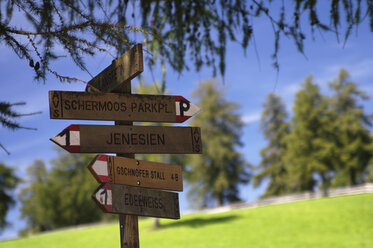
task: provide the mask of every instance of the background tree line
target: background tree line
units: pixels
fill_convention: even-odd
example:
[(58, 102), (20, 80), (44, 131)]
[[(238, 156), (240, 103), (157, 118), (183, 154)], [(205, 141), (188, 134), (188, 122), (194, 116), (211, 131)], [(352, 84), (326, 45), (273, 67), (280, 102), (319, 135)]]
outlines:
[[(240, 200), (238, 187), (251, 181), (256, 187), (264, 182), (268, 185), (262, 197), (322, 189), (327, 196), (327, 190), (331, 187), (355, 185), (373, 180), (372, 149), (371, 116), (365, 113), (360, 101), (369, 98), (364, 92), (358, 89), (358, 85), (350, 80), (348, 73), (342, 69), (336, 79), (328, 85), (332, 94), (323, 95), (311, 76), (305, 79), (301, 89), (296, 94), (293, 107), (293, 114), (290, 118), (280, 97), (272, 93), (268, 95), (263, 107), (261, 122), (261, 128), (269, 144), (261, 150), (262, 161), (256, 166), (250, 165), (237, 150), (242, 144), (241, 135), (244, 124), (237, 112), (239, 106), (225, 98), (221, 87), (217, 82), (207, 81), (200, 83), (199, 88), (194, 91), (193, 95), (202, 111), (192, 119), (191, 124), (202, 128), (204, 154), (198, 156), (192, 155), (145, 155), (142, 159), (183, 165), (184, 177), (189, 188), (188, 199), (196, 206), (203, 207), (222, 205)], [(28, 177), (27, 186), (23, 188), (18, 196), (21, 203), (22, 217), (27, 220), (27, 227), (22, 234), (45, 231), (61, 227), (110, 219), (113, 215), (103, 214), (90, 198), (93, 191), (98, 185), (86, 168), (93, 156), (78, 154), (70, 154), (60, 151), (58, 157), (51, 162), (51, 168), (47, 169), (43, 161), (35, 161), (28, 169)], [(151, 86), (143, 84), (136, 91), (150, 94), (159, 90), (159, 85), (155, 84)]]
[(367, 101), (368, 97), (350, 78), (348, 72), (342, 69), (336, 79), (329, 83), (329, 88), (332, 93), (331, 95), (325, 95), (321, 93), (318, 85), (314, 83), (312, 76), (308, 77), (302, 85), (302, 89), (296, 93), (293, 109), (293, 115), (290, 120), (282, 99), (274, 94), (269, 94), (264, 105), (264, 109), (261, 119), (261, 127), (268, 142), (268, 146), (261, 150), (262, 161), (257, 168), (258, 172), (254, 178), (254, 185), (258, 186), (263, 180), (268, 180), (268, 185), (264, 196), (278, 195), (295, 192), (312, 191), (318, 188), (323, 189), (326, 196), (328, 188), (333, 187), (357, 185), (372, 180), (373, 172), (372, 154), (373, 148), (371, 128), (372, 124), (372, 116), (364, 112), (364, 108), (361, 104), (362, 99)]

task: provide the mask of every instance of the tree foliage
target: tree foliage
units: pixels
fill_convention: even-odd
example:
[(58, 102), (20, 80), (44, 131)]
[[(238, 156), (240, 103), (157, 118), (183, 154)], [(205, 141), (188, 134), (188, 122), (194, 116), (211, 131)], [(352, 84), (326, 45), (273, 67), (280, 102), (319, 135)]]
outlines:
[(334, 113), (334, 130), (337, 134), (334, 141), (337, 151), (335, 158), (335, 165), (338, 169), (334, 177), (333, 186), (344, 186), (362, 184), (365, 180), (365, 173), (372, 157), (373, 147), (371, 131), (368, 128), (372, 126), (372, 122), (371, 117), (365, 113), (362, 105), (358, 105), (360, 100), (366, 100), (370, 98), (362, 91), (358, 89), (358, 85), (350, 80), (350, 76), (346, 70), (342, 69), (336, 79), (330, 84), (330, 88), (335, 92), (330, 100), (332, 110)]
[(319, 88), (313, 81), (312, 76), (309, 76), (305, 81), (301, 90), (297, 93), (293, 109), (294, 113), (291, 125), (291, 131), (288, 137), (288, 150), (286, 156), (286, 160), (289, 165), (289, 177), (292, 190), (297, 192), (302, 191), (313, 191), (317, 185), (316, 175), (320, 176), (323, 186), (328, 185), (329, 179), (329, 175), (332, 171), (330, 160), (333, 155), (333, 144), (330, 139), (331, 131), (329, 129), (331, 120), (328, 116), (328, 99), (321, 94)]
[[(272, 0), (222, 1), (201, 0), (197, 1), (156, 1), (140, 0), (97, 1), (93, 0), (82, 1), (48, 0), (40, 1), (10, 0), (0, 2), (0, 36), (2, 44), (12, 49), (20, 58), (25, 59), (35, 72), (37, 79), (45, 79), (47, 71), (62, 80), (75, 81), (80, 80), (70, 76), (62, 76), (52, 68), (51, 62), (63, 56), (69, 56), (79, 68), (87, 71), (83, 58), (98, 53), (121, 54), (137, 40), (130, 37), (134, 33), (142, 33), (149, 52), (148, 61), (149, 65), (154, 65), (156, 59), (161, 58), (162, 63), (168, 63), (175, 70), (180, 72), (188, 68), (186, 61), (190, 60), (197, 70), (205, 65), (213, 68), (214, 75), (218, 69), (223, 76), (225, 71), (225, 56), (227, 42), (231, 41), (239, 43), (245, 51), (254, 41), (255, 27), (255, 19), (262, 17), (270, 22), (274, 36), (274, 49), (273, 53), (274, 65), (278, 68), (277, 55), (281, 38), (286, 37), (294, 41), (299, 51), (303, 53), (303, 45), (306, 38), (303, 25), (311, 29), (312, 34), (316, 31), (334, 32), (338, 37), (342, 35), (345, 42), (352, 31), (360, 25), (365, 18), (369, 19), (372, 32), (373, 30), (373, 4), (371, 0), (361, 1), (334, 0), (330, 1), (304, 0), (282, 1), (278, 3)], [(321, 8), (327, 10), (327, 15), (320, 14)], [(25, 18), (20, 26), (16, 19)]]
[(40, 232), (62, 227), (76, 225), (86, 223), (99, 221), (103, 216), (102, 212), (98, 206), (92, 201), (91, 196), (94, 190), (98, 185), (94, 178), (88, 171), (87, 166), (93, 158), (91, 155), (71, 154), (65, 153), (61, 151), (57, 159), (51, 160), (52, 168), (48, 170), (43, 161), (37, 160), (27, 169), (28, 175), (28, 186), (22, 189), (19, 198), (22, 204), (21, 210), (22, 218), (26, 219), (27, 227), (21, 234)]
[(12, 195), (12, 192), (16, 187), (20, 180), (14, 173), (14, 170), (11, 168), (2, 163), (0, 163), (0, 233), (4, 227), (8, 224), (6, 220), (6, 215), (11, 206), (15, 204), (15, 199)]
[(264, 106), (261, 125), (265, 136), (269, 141), (268, 146), (261, 151), (262, 160), (258, 167), (261, 171), (255, 176), (254, 187), (265, 178), (269, 179), (267, 190), (263, 196), (276, 195), (286, 192), (292, 192), (313, 191), (318, 186), (322, 188), (326, 196), (330, 187), (357, 185), (372, 180), (373, 176), (372, 156), (373, 146), (371, 129), (372, 123), (372, 116), (365, 113), (361, 100), (367, 100), (368, 96), (362, 90), (358, 89), (358, 84), (351, 81), (347, 70), (341, 69), (338, 77), (329, 84), (332, 95), (323, 95), (311, 76), (306, 79), (301, 89), (297, 92), (293, 108), (294, 114), (288, 126), (285, 120), (286, 116), (285, 108), (278, 97), (270, 93)]
[[(19, 102), (15, 103), (3, 102), (0, 101), (0, 122), (2, 125), (4, 127), (14, 131), (14, 130), (23, 129), (35, 130), (37, 129), (23, 126), (16, 121), (19, 118), (24, 116), (28, 116), (38, 114), (42, 113), (41, 112), (37, 112), (22, 114), (15, 111), (14, 111), (13, 107), (27, 104), (24, 102)], [(0, 142), (0, 148), (2, 148), (6, 153), (10, 154), (10, 152), (6, 150), (6, 149)]]
[(242, 144), (241, 139), (243, 123), (239, 115), (235, 113), (238, 107), (236, 103), (226, 100), (217, 83), (212, 81), (205, 81), (200, 84), (198, 89), (193, 92), (193, 97), (199, 99), (198, 105), (202, 110), (198, 115), (194, 117), (190, 123), (193, 126), (201, 127), (203, 154), (199, 156), (195, 156), (191, 155), (186, 168), (186, 178), (190, 185), (190, 190), (189, 194), (195, 202), (201, 206), (207, 206), (212, 201), (216, 201), (218, 205), (240, 200), (238, 186), (249, 182), (250, 176), (249, 165), (237, 150)]
[(280, 97), (272, 93), (267, 96), (266, 102), (263, 104), (264, 109), (261, 116), (261, 122), (260, 126), (264, 133), (265, 138), (268, 140), (268, 145), (260, 151), (262, 159), (258, 167), (259, 172), (254, 176), (254, 186), (256, 187), (261, 184), (264, 179), (268, 179), (269, 181), (265, 192), (263, 196), (281, 195), (290, 191), (288, 183), (288, 170), (287, 165), (283, 158), (287, 150), (287, 142), (286, 138), (290, 131), (290, 127), (287, 120), (288, 116), (285, 105)]

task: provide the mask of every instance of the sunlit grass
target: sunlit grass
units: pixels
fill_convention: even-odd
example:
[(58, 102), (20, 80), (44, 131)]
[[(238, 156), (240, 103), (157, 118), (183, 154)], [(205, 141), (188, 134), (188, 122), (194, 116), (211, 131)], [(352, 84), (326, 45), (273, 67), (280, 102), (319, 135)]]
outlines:
[[(238, 210), (217, 214), (195, 214), (182, 216), (181, 220), (161, 220), (161, 229), (152, 229), (153, 219), (145, 219), (140, 221), (140, 247), (158, 248), (173, 247), (286, 247), (369, 247), (373, 247), (373, 194), (363, 194), (359, 195), (320, 199), (249, 209)], [(66, 231), (56, 232), (8, 241), (0, 242), (0, 247), (23, 247), (32, 248), (55, 247), (73, 248), (88, 247), (92, 248), (119, 247), (119, 224), (110, 224)]]

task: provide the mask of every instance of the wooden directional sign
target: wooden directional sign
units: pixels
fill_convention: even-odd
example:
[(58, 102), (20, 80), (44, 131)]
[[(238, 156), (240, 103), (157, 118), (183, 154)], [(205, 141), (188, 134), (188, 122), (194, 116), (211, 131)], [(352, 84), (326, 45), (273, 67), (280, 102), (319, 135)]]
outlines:
[(148, 189), (116, 184), (107, 183), (99, 185), (101, 186), (93, 193), (92, 198), (104, 212), (113, 213), (134, 215), (155, 217), (177, 219), (181, 218), (180, 217), (178, 193), (162, 191)]
[(132, 79), (138, 75), (143, 71), (143, 61), (142, 46), (141, 44), (137, 44), (130, 50), (122, 55), (120, 58), (113, 60), (112, 64), (105, 69), (95, 77), (89, 81), (87, 86), (86, 91), (93, 91), (90, 86), (93, 86), (97, 90), (104, 92), (109, 92), (114, 90), (120, 86), (124, 82)]
[(97, 181), (100, 183), (110, 182), (111, 183), (128, 185), (133, 186), (138, 186), (148, 188), (182, 191), (183, 190), (182, 175), (182, 170), (181, 166), (145, 161), (121, 157), (102, 155), (97, 155), (88, 167), (88, 168)]
[(153, 95), (144, 95), (111, 93), (81, 92), (55, 91), (49, 91), (50, 119), (69, 119), (92, 120), (130, 121), (161, 122), (183, 122), (199, 112), (199, 108), (181, 96)]
[(154, 126), (120, 126), (98, 125), (70, 125), (57, 135), (50, 139), (63, 148), (73, 153), (127, 153), (180, 154), (198, 154), (202, 153), (202, 143), (199, 127), (176, 127)]

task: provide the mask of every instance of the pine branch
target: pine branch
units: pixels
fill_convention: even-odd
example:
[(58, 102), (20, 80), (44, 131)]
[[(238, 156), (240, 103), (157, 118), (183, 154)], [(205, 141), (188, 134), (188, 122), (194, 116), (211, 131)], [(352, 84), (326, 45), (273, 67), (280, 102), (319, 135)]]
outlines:
[(58, 29), (41, 32), (36, 32), (14, 29), (16, 28), (5, 27), (4, 30), (10, 33), (14, 33), (14, 34), (30, 36), (31, 35), (36, 35), (34, 36), (42, 35), (53, 36), (60, 33), (65, 33), (71, 31), (78, 31), (76, 30), (84, 31), (84, 29), (91, 28), (99, 28), (112, 30), (116, 29), (129, 30), (136, 32), (138, 32), (155, 37), (156, 36), (152, 33), (144, 29), (130, 25), (119, 24), (101, 23), (96, 23), (89, 21), (88, 22), (84, 22), (79, 24), (72, 25)]
[[(226, 47), (228, 41), (239, 42), (245, 52), (253, 37), (253, 21), (249, 22), (249, 17), (256, 18), (263, 15), (269, 20), (274, 32), (274, 50), (272, 59), (277, 72), (279, 67), (279, 59), (277, 55), (280, 43), (280, 38), (284, 36), (294, 41), (299, 52), (304, 55), (303, 45), (305, 37), (301, 28), (301, 23), (309, 24), (313, 36), (316, 28), (319, 32), (335, 32), (338, 38), (340, 32), (344, 32), (344, 44), (350, 35), (365, 18), (369, 18), (370, 24), (373, 32), (373, 7), (372, 0), (367, 0), (363, 4), (361, 0), (333, 0), (329, 6), (329, 13), (330, 24), (326, 25), (320, 22), (318, 7), (321, 1), (307, 0), (279, 1), (282, 5), (278, 11), (271, 11), (275, 7), (272, 0), (230, 1), (212, 1), (208, 0), (194, 1), (131, 1), (132, 8), (127, 8), (130, 1), (108, 1), (105, 5), (99, 0), (88, 1), (54, 0), (42, 1), (21, 0), (8, 2), (7, 15), (0, 23), (0, 36), (21, 58), (26, 57), (29, 62), (33, 61), (26, 45), (21, 45), (22, 36), (30, 36), (37, 37), (34, 41), (43, 57), (44, 63), (50, 66), (50, 60), (57, 58), (51, 45), (58, 41), (79, 67), (89, 73), (83, 62), (84, 55), (94, 55), (96, 51), (108, 53), (103, 47), (107, 45), (116, 49), (117, 55), (123, 53), (132, 42), (129, 35), (132, 31), (135, 35), (140, 32), (149, 42), (151, 51), (159, 55), (154, 64), (162, 59), (180, 74), (184, 70), (188, 70), (190, 61), (198, 72), (205, 65), (212, 68), (213, 74), (218, 70), (224, 76)], [(11, 13), (18, 7), (19, 11), (25, 14), (29, 22), (34, 25), (34, 30), (28, 30), (18, 29), (14, 26), (10, 27)], [(47, 71), (55, 75), (61, 80), (68, 80), (57, 76), (53, 71), (43, 65), (40, 71), (36, 70), (36, 79), (45, 79)], [(129, 25), (128, 15), (132, 15), (133, 23), (136, 23), (135, 14), (139, 13), (142, 22), (140, 27)], [(346, 24), (342, 31), (338, 29), (341, 25), (341, 16), (345, 17), (342, 24)], [(301, 14), (307, 14), (308, 21), (304, 22), (301, 18)], [(285, 3), (292, 7), (285, 10)], [(256, 54), (255, 42), (254, 38), (254, 48)], [(212, 36), (217, 35), (217, 40)], [(278, 17), (273, 13), (279, 13)]]
[(7, 154), (8, 155), (12, 154), (0, 143), (0, 146)]
[(55, 75), (61, 82), (65, 82), (66, 81), (70, 83), (73, 82), (71, 81), (78, 82), (79, 81), (87, 84), (88, 83), (80, 79), (74, 77), (64, 76), (63, 76), (59, 74), (55, 71), (52, 70), (41, 56), (39, 52), (37, 47), (31, 38), (30, 35), (27, 35), (27, 37), (29, 40), (35, 51), (37, 55), (40, 60), (40, 61), (43, 65), (50, 73)]
[[(21, 114), (23, 113), (18, 113), (12, 110), (12, 107), (17, 106), (25, 105), (27, 103), (23, 102), (10, 103), (6, 102), (0, 102), (0, 122), (2, 126), (11, 130), (23, 129), (30, 130), (37, 130), (36, 128), (32, 128), (23, 126), (16, 122), (15, 119), (21, 117), (34, 115), (43, 113), (41, 111), (31, 112), (32, 113), (27, 113)], [(1, 144), (0, 143), (0, 148), (2, 148), (9, 156), (10, 152)]]

